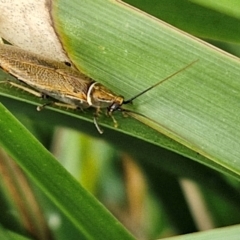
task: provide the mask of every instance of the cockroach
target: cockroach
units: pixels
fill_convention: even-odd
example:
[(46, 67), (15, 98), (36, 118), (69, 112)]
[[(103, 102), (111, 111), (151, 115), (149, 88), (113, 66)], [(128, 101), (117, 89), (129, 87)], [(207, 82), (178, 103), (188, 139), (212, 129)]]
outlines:
[[(177, 74), (194, 64), (197, 61), (194, 61), (172, 74), (141, 92), (128, 100), (124, 100), (124, 97), (116, 94), (101, 84), (88, 77), (79, 71), (75, 70), (69, 64), (45, 58), (37, 54), (26, 51), (14, 46), (4, 44), (0, 44), (0, 67), (7, 72), (12, 75), (25, 84), (40, 93), (40, 96), (49, 96), (67, 105), (71, 105), (75, 108), (79, 108), (84, 109), (84, 108), (93, 107), (97, 109), (94, 118), (94, 123), (99, 133), (103, 132), (100, 128), (96, 118), (100, 109), (107, 108), (107, 113), (113, 120), (116, 127), (117, 123), (113, 115), (116, 110), (127, 111), (122, 108), (122, 105), (132, 103), (135, 99)], [(12, 85), (17, 85), (13, 83)]]

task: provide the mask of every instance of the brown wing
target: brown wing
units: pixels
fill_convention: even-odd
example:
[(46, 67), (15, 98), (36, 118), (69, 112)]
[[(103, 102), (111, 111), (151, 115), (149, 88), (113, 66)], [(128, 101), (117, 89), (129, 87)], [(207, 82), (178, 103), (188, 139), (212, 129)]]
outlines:
[(86, 102), (87, 91), (89, 87), (93, 81), (82, 73), (75, 70), (63, 63), (49, 59), (44, 58), (36, 54), (33, 54), (23, 50), (16, 47), (5, 45), (0, 45), (0, 66), (5, 70), (25, 83), (37, 90), (62, 101), (70, 103), (78, 103)]

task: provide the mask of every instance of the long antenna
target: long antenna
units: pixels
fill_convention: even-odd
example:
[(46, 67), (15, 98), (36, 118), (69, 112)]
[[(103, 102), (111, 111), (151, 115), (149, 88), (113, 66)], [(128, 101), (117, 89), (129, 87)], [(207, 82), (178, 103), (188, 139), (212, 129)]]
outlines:
[(194, 61), (184, 67), (172, 74), (167, 77), (159, 82), (158, 82), (155, 84), (146, 89), (133, 97), (128, 100), (124, 101), (123, 104), (127, 104), (132, 102), (135, 99), (152, 89), (160, 84), (161, 84), (174, 76), (188, 68), (198, 61), (198, 59)]

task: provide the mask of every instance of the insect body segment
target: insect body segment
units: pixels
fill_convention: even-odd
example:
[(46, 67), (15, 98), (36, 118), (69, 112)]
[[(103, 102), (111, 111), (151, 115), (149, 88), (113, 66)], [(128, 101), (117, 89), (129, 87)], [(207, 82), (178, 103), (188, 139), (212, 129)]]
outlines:
[[(6, 71), (28, 85), (50, 96), (53, 95), (54, 99), (58, 95), (69, 97), (69, 98), (81, 100), (90, 106), (100, 105), (96, 103), (99, 97), (103, 102), (105, 97), (110, 99), (113, 93), (99, 83), (97, 83), (80, 72), (75, 70), (63, 63), (48, 59), (46, 59), (36, 54), (30, 53), (14, 46), (0, 44), (0, 66)], [(102, 91), (101, 93), (97, 93), (98, 91)], [(90, 97), (93, 93), (94, 97)], [(105, 103), (103, 107), (106, 107)], [(91, 98), (92, 98), (92, 105), (91, 102)]]
[(96, 108), (107, 108), (109, 107), (116, 102), (120, 103), (122, 105), (124, 98), (115, 94), (111, 91), (101, 84), (97, 82), (94, 82), (89, 88), (88, 90), (87, 97), (88, 104)]
[[(0, 44), (0, 67), (21, 81), (42, 94), (49, 96), (59, 101), (72, 106), (83, 108), (93, 107), (97, 109), (96, 116), (101, 108), (106, 108), (109, 116), (111, 116), (116, 126), (118, 124), (112, 115), (113, 111), (119, 110), (126, 111), (121, 108), (122, 104), (127, 104), (131, 102), (136, 98), (185, 69), (193, 64), (193, 62), (161, 81), (126, 101), (125, 101), (123, 97), (114, 93), (103, 85), (86, 76), (80, 72), (70, 67), (68, 64), (45, 58), (37, 54), (32, 53), (10, 45)], [(102, 133), (102, 131), (98, 125), (96, 118), (94, 115), (94, 123), (99, 132)]]
[(68, 66), (64, 63), (45, 58), (36, 54), (28, 52), (16, 47), (4, 44), (0, 44), (0, 67), (21, 81), (34, 89), (61, 102), (83, 108), (93, 107), (98, 109), (111, 107), (116, 101), (118, 105), (121, 105), (123, 101), (123, 97), (117, 95), (99, 83), (86, 76), (80, 72)]

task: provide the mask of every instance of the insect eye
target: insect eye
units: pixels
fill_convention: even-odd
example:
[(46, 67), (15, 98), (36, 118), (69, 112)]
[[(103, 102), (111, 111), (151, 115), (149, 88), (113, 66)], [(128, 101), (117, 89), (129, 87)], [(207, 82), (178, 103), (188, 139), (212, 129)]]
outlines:
[(108, 110), (109, 110), (109, 113), (113, 113), (115, 111), (120, 109), (120, 104), (115, 102), (116, 103), (114, 103), (110, 106)]

